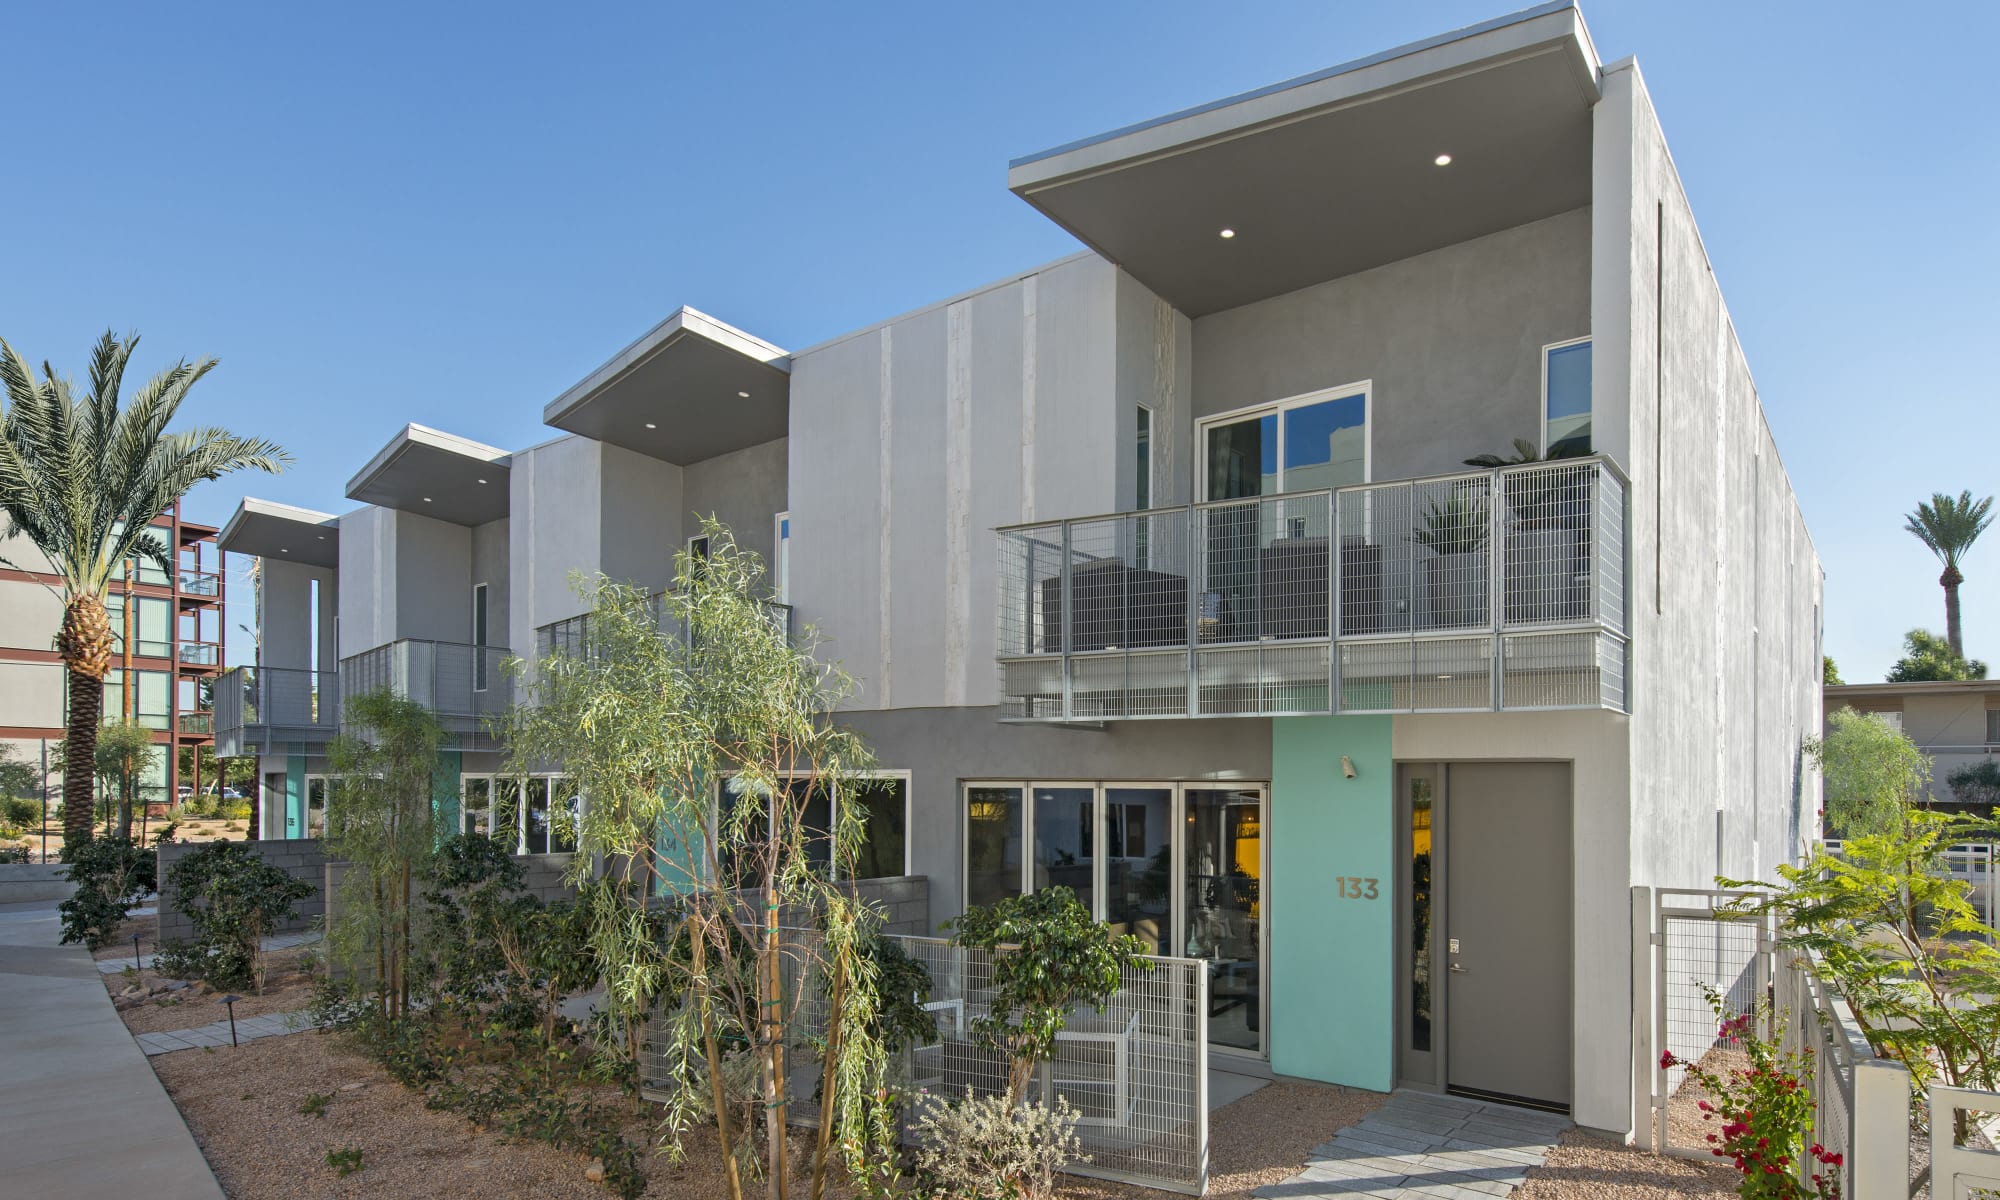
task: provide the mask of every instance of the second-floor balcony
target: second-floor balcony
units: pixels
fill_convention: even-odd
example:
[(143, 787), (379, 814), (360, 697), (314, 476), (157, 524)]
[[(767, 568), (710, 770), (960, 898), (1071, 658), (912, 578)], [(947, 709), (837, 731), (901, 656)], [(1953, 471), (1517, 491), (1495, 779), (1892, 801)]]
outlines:
[(513, 699), (513, 680), (501, 667), (510, 652), (507, 648), (405, 638), (341, 660), (339, 680), (343, 706), (357, 696), (386, 688), (434, 713), (448, 733), (458, 735), (461, 746), (493, 746), (488, 721), (505, 713)]
[(177, 572), (178, 588), (183, 600), (211, 600), (220, 596), (221, 582), (220, 573), (184, 567)]
[(179, 662), (185, 668), (196, 671), (211, 670), (219, 665), (221, 654), (221, 646), (215, 643), (187, 640), (178, 643), (176, 654)]
[(337, 732), (339, 708), (338, 676), (335, 672), (271, 667), (236, 667), (217, 678), (213, 692), (213, 715), (218, 757), (233, 757), (262, 752), (284, 752), (288, 746), (321, 746)]
[[(558, 653), (579, 657), (589, 652), (593, 617), (588, 613), (539, 626), (536, 631), (536, 653), (538, 660)], [(678, 638), (682, 631), (681, 622), (671, 614), (664, 604), (665, 592), (657, 592), (647, 598), (652, 622), (662, 637)], [(763, 601), (762, 606), (767, 617), (781, 634), (789, 636), (791, 624), (791, 606), (773, 601)]]
[(1008, 527), (999, 530), (997, 655), (1003, 720), (1066, 721), (1167, 717), (1585, 708), (1625, 709), (1625, 480), (1608, 460), (1589, 458)]

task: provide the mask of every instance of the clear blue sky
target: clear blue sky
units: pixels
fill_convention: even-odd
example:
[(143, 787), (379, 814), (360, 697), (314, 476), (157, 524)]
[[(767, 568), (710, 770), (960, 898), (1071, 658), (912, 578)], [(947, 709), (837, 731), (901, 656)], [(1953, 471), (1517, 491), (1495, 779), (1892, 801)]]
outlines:
[[(1074, 250), (1074, 242), (1004, 189), (1007, 159), (1500, 14), (1521, 3), (1016, 3), (1001, 5), (160, 5), (18, 4), (8, 17), (0, 86), (12, 183), (0, 195), (0, 337), (77, 375), (100, 330), (139, 328), (147, 371), (180, 354), (220, 357), (186, 415), (279, 439), (300, 461), (283, 478), (233, 477), (195, 492), (190, 514), (220, 522), (243, 493), (340, 511), (343, 481), (406, 420), (515, 449), (546, 438), (541, 405), (681, 303), (694, 305), (783, 345), (798, 347)], [(1997, 491), (1994, 352), (2000, 305), (1993, 46), (2000, 43), (2000, 4), (1937, 4), (1908, 15), (1880, 4), (1706, 3), (1588, 2), (1584, 11), (1603, 59), (1639, 56), (1828, 573), (1828, 646), (1850, 679), (1880, 678), (1906, 626), (1943, 626), (1935, 560), (1900, 528), (1900, 514), (1935, 489)], [(2000, 661), (2000, 531), (1967, 561), (1967, 649)]]

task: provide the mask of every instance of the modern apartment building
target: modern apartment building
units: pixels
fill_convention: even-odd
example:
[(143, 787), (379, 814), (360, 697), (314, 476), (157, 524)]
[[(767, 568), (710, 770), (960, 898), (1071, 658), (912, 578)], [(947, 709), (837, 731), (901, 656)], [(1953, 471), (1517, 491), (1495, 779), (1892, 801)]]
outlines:
[[(218, 781), (201, 778), (199, 754), (190, 755), (189, 771), (181, 771), (180, 750), (213, 744), (210, 693), (219, 670), (226, 619), (226, 562), (216, 543), (218, 530), (183, 518), (178, 505), (155, 524), (160, 538), (173, 549), (176, 569), (169, 573), (147, 558), (135, 558), (122, 565), (105, 598), (118, 646), (105, 684), (103, 709), (106, 720), (132, 720), (153, 729), (162, 753), (140, 782), (141, 794), (148, 803), (166, 804), (179, 787), (211, 791)], [(46, 765), (51, 804), (60, 799), (61, 756), (53, 744), (64, 737), (68, 680), (55, 644), (63, 613), (60, 576), (26, 538), (12, 537), (0, 542), (0, 580), (0, 736), (27, 762)]]
[[(773, 564), (775, 596), (861, 684), (843, 719), (867, 736), (885, 770), (869, 804), (873, 870), (924, 878), (933, 921), (1029, 888), (1067, 887), (1116, 928), (1209, 965), (1211, 1053), (1241, 1068), (1380, 1089), (1403, 1085), (1525, 1100), (1612, 1132), (1635, 1128), (1633, 889), (1766, 873), (1813, 837), (1818, 784), (1799, 748), (1820, 723), (1820, 568), (1636, 63), (1601, 63), (1575, 7), (1555, 3), (1015, 161), (1008, 185), (1087, 249), (818, 345), (792, 351), (683, 308), (545, 406), (554, 439), (513, 453), (412, 425), (349, 482), (354, 513), (270, 516), (284, 543), (249, 540), (268, 514), (248, 502), (223, 543), (323, 582), (311, 637), (324, 670), (334, 602), (341, 692), (388, 683), (430, 703), (459, 730), (440, 797), (537, 849), (566, 800), (560, 778), (505, 780), (478, 719), (511, 701), (497, 660), (566, 644), (583, 609), (568, 577), (595, 571), (657, 589), (711, 512)], [(1535, 462), (1468, 468), (1523, 439)], [(276, 663), (276, 592), (267, 589), (264, 654)], [(309, 751), (265, 767), (308, 777)]]
[(1989, 793), (1975, 782), (1971, 790), (1953, 788), (1952, 776), (1990, 764), (2000, 769), (2000, 680), (1967, 681), (1896, 683), (1862, 683), (1827, 686), (1824, 690), (1824, 715), (1828, 717), (1845, 707), (1876, 715), (1898, 728), (1931, 758), (1930, 798), (1935, 802), (1959, 804), (1980, 803), (1977, 796)]

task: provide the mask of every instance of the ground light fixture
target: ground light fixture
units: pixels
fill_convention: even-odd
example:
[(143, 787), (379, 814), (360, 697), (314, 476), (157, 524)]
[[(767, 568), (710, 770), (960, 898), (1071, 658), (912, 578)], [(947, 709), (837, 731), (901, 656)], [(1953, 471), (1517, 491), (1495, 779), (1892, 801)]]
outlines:
[(237, 1030), (233, 1009), (233, 1004), (243, 998), (233, 994), (228, 994), (218, 999), (217, 1003), (227, 1005), (231, 1032), (231, 1046), (235, 1048), (238, 1044)]
[(1355, 779), (1358, 773), (1350, 755), (1341, 755), (1340, 762), (1343, 776), (1348, 779)]
[(1450, 165), (1453, 160), (1451, 154), (1446, 153), (1437, 155), (1434, 159), (1435, 166), (1444, 167)]

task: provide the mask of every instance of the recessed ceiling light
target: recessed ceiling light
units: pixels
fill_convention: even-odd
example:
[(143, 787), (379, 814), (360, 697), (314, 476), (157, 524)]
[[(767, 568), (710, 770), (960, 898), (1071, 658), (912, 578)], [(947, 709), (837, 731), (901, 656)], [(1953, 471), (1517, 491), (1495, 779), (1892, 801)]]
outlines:
[(749, 398), (750, 394), (748, 391), (740, 390), (737, 392), (738, 398)]
[(282, 554), (289, 553), (288, 549), (284, 548), (281, 548), (280, 553)]
[(649, 430), (657, 429), (657, 424), (650, 422), (645, 423), (645, 428)]
[(484, 485), (488, 483), (488, 480), (484, 478), (478, 478), (477, 483)]
[(1237, 235), (1233, 228), (1224, 228), (1219, 231), (1219, 236), (1224, 239), (1231, 239)]
[(1434, 160), (1435, 165), (1442, 167), (1450, 165), (1453, 160), (1451, 154), (1439, 154)]
[(317, 540), (326, 540), (324, 535), (317, 535)]
[(422, 501), (426, 503), (431, 503), (433, 498), (426, 496), (422, 497)]

